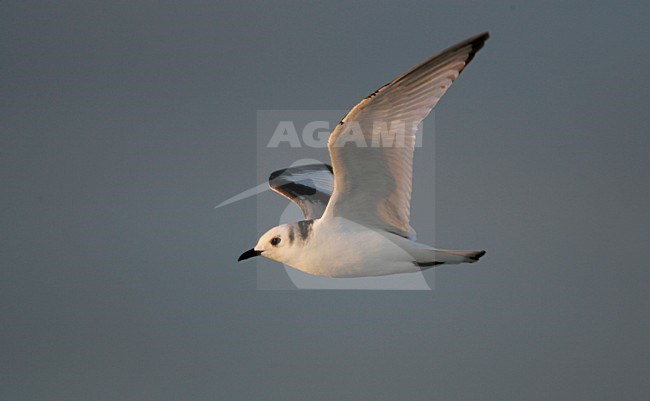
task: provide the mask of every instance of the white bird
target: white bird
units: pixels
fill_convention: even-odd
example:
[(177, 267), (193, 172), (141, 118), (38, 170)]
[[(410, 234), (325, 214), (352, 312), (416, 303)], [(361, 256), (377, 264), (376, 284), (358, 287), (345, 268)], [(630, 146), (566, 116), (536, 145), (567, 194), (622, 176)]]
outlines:
[(473, 263), (484, 255), (485, 251), (440, 250), (415, 242), (415, 232), (409, 224), (413, 157), (417, 126), (429, 113), (489, 37), (487, 32), (468, 39), (426, 60), (373, 92), (350, 110), (332, 132), (328, 140), (328, 148), (332, 165), (316, 164), (289, 168), (272, 173), (269, 180), (271, 188), (289, 199), (302, 210), (305, 220), (272, 228), (261, 237), (255, 247), (243, 253), (238, 261), (260, 255), (285, 264), (312, 275), (334, 277), (361, 277), (416, 272), (443, 264)]

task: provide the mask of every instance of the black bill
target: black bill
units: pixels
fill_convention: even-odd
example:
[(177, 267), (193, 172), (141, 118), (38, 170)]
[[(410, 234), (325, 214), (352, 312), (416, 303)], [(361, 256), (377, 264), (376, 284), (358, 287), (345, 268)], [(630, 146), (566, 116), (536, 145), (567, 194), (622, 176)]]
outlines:
[(262, 252), (263, 251), (258, 251), (254, 249), (250, 249), (241, 254), (238, 259), (238, 262), (244, 260), (257, 256), (259, 256)]

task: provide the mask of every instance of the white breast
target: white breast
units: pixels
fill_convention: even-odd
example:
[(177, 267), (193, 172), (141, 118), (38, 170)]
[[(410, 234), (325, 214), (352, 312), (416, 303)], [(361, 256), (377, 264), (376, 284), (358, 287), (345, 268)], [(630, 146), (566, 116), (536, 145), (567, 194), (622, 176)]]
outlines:
[(306, 245), (285, 263), (297, 269), (313, 275), (336, 277), (351, 277), (374, 276), (399, 273), (413, 272), (421, 270), (413, 263), (413, 258), (398, 245), (402, 241), (408, 241), (398, 236), (365, 227), (359, 224), (343, 218), (335, 218), (324, 222), (317, 220), (314, 224), (312, 235)]

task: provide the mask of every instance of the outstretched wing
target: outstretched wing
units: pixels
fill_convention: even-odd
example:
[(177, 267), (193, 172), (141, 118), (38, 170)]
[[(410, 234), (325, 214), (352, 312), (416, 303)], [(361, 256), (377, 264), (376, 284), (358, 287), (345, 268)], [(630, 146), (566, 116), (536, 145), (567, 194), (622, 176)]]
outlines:
[(462, 42), (426, 60), (382, 87), (364, 99), (349, 111), (329, 137), (328, 147), (335, 175), (334, 192), (322, 219), (342, 217), (367, 226), (386, 230), (405, 237), (414, 237), (414, 232), (409, 224), (412, 177), (412, 163), (417, 126), (429, 113), (488, 38), (488, 33), (483, 33)]
[(273, 172), (269, 178), (269, 184), (272, 190), (282, 195), (298, 206), (303, 213), (306, 220), (312, 219), (316, 219), (321, 217), (329, 201), (333, 188), (333, 180), (332, 167), (326, 164), (311, 164), (299, 166), (291, 167)]

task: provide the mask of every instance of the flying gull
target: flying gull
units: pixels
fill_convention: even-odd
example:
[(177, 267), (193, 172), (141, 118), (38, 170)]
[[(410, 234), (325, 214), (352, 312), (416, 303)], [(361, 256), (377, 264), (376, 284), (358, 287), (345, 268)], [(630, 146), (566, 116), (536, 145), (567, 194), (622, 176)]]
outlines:
[(436, 249), (415, 241), (415, 232), (409, 224), (413, 158), (417, 126), (430, 112), (489, 37), (487, 32), (468, 39), (426, 60), (375, 91), (351, 109), (330, 134), (327, 144), (332, 165), (314, 164), (293, 167), (273, 172), (269, 179), (270, 188), (287, 198), (301, 209), (305, 220), (275, 227), (263, 234), (255, 246), (241, 255), (238, 261), (261, 255), (313, 275), (333, 277), (363, 277), (415, 272), (445, 264), (474, 263), (485, 254), (484, 250), (465, 251)]

